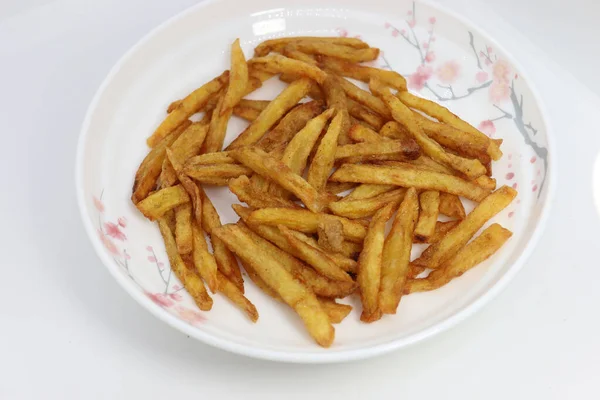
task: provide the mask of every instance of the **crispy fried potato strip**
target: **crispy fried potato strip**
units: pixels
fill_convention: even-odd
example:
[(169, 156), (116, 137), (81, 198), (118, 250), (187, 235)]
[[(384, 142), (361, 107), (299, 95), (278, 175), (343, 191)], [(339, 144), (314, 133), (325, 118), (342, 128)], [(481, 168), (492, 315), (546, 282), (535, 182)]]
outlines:
[(341, 58), (321, 56), (319, 60), (319, 65), (324, 69), (335, 73), (339, 75), (368, 83), (373, 78), (379, 79), (388, 86), (400, 91), (404, 91), (407, 89), (405, 77), (394, 71), (386, 70), (365, 66), (347, 61)]
[(463, 204), (458, 196), (442, 192), (439, 192), (439, 213), (447, 216), (451, 218), (455, 218), (461, 220), (465, 218), (466, 214)]
[(190, 201), (188, 194), (182, 185), (176, 185), (155, 192), (136, 204), (136, 206), (141, 213), (148, 219), (153, 220), (160, 218), (165, 212)]
[(370, 217), (383, 207), (391, 203), (398, 205), (402, 200), (407, 190), (403, 188), (397, 188), (370, 198), (353, 200), (345, 200), (330, 203), (328, 207), (334, 214), (339, 216), (353, 219), (358, 218)]
[(255, 306), (245, 297), (243, 292), (221, 272), (217, 270), (218, 291), (224, 295), (241, 310), (245, 313), (252, 322), (257, 322), (259, 315)]
[(189, 203), (178, 206), (175, 210), (175, 217), (176, 221), (175, 236), (178, 252), (183, 255), (191, 252), (193, 248), (192, 221), (192, 205)]
[(376, 60), (379, 55), (379, 49), (370, 47), (366, 48), (354, 48), (347, 46), (335, 44), (312, 41), (303, 41), (301, 40), (296, 43), (297, 48), (301, 51), (310, 54), (316, 54), (334, 57), (357, 63)]
[(419, 240), (425, 242), (434, 233), (439, 213), (440, 193), (436, 191), (427, 190), (422, 192), (419, 196), (420, 209), (418, 221), (414, 231), (414, 236)]
[(338, 140), (340, 134), (347, 119), (347, 114), (342, 111), (337, 113), (331, 122), (326, 133), (323, 137), (308, 170), (307, 177), (307, 181), (318, 191), (322, 192), (325, 188), (329, 176), (334, 164)]
[(206, 283), (212, 293), (217, 292), (217, 264), (213, 255), (209, 251), (204, 233), (198, 223), (194, 221), (192, 226), (193, 236), (193, 251), (192, 255), (194, 263), (198, 273)]
[(302, 37), (290, 37), (268, 40), (261, 43), (255, 48), (255, 57), (264, 56), (268, 54), (272, 51), (281, 52), (288, 44), (300, 41), (311, 41), (322, 42), (328, 44), (335, 44), (352, 47), (353, 48), (367, 48), (370, 46), (361, 40), (356, 38), (336, 37), (311, 37), (306, 36)]
[(239, 39), (236, 39), (231, 46), (231, 65), (229, 83), (220, 111), (223, 115), (228, 112), (245, 96), (249, 78), (248, 67), (244, 54), (241, 48)]

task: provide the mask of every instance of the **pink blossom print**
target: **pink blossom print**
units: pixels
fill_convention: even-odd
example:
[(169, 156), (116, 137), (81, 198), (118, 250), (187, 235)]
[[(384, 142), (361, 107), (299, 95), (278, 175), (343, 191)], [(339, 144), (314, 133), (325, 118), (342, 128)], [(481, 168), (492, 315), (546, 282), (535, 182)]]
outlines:
[(483, 71), (479, 71), (476, 75), (475, 78), (478, 83), (482, 83), (487, 81), (489, 76), (487, 72)]
[(430, 63), (434, 62), (436, 57), (435, 58), (435, 53), (431, 51), (428, 51), (425, 57), (425, 61), (429, 63)]
[(449, 61), (441, 65), (437, 70), (436, 74), (438, 78), (442, 83), (449, 84), (453, 83), (458, 77), (460, 72), (460, 65), (455, 61)]
[(160, 293), (146, 293), (147, 295), (153, 302), (162, 307), (169, 307), (175, 304), (173, 300), (168, 295)]
[(504, 82), (498, 82), (494, 81), (489, 88), (489, 96), (492, 103), (500, 103), (505, 101), (509, 99), (510, 93), (510, 88), (508, 84)]
[(336, 30), (339, 36), (343, 37), (347, 37), (348, 35), (348, 31), (346, 29), (342, 28), (337, 28)]
[(411, 20), (406, 23), (410, 26), (408, 27), (414, 28), (416, 25), (416, 20), (414, 19)]
[(416, 90), (421, 90), (427, 82), (431, 77), (433, 73), (432, 67), (422, 65), (417, 68), (417, 71), (409, 76), (408, 81), (408, 88)]
[(104, 212), (105, 208), (103, 202), (99, 199), (94, 196), (93, 199), (93, 203), (96, 208), (100, 213)]
[(195, 325), (204, 322), (206, 319), (200, 312), (186, 308), (178, 305), (175, 309), (178, 314), (180, 318), (193, 325)]
[(503, 59), (498, 59), (494, 64), (492, 68), (492, 72), (495, 82), (502, 83), (509, 83), (511, 73), (511, 69), (509, 64)]
[(119, 254), (119, 250), (118, 249), (112, 240), (105, 235), (101, 230), (98, 230), (98, 234), (103, 244), (107, 251), (113, 255), (117, 255)]
[(115, 224), (111, 222), (107, 222), (103, 225), (107, 235), (111, 237), (122, 241), (126, 240), (126, 237), (124, 233), (120, 230), (119, 225)]
[(429, 19), (429, 23), (431, 24), (435, 24), (436, 22), (436, 18), (434, 17), (430, 17)]
[(127, 226), (127, 221), (125, 217), (121, 217), (117, 219), (119, 220), (117, 221), (119, 226), (124, 228), (125, 227)]
[(480, 123), (477, 128), (482, 132), (488, 136), (492, 138), (496, 131), (496, 128), (494, 122), (490, 120), (485, 120)]

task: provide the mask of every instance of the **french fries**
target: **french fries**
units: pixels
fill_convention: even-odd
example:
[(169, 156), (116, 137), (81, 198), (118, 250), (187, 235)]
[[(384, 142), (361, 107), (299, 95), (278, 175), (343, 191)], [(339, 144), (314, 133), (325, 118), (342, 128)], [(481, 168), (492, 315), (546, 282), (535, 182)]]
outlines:
[(176, 129), (181, 124), (188, 120), (189, 117), (202, 109), (213, 95), (223, 88), (229, 79), (229, 70), (225, 72), (194, 91), (187, 96), (178, 104), (177, 108), (171, 111), (151, 136), (147, 140), (148, 147), (154, 147), (164, 138)]
[(330, 180), (338, 182), (349, 182), (393, 185), (405, 187), (414, 187), (418, 189), (433, 190), (442, 191), (464, 197), (476, 201), (481, 201), (491, 192), (473, 183), (454, 176), (431, 171), (422, 170), (415, 168), (396, 166), (390, 167), (386, 166), (364, 165), (356, 165), (344, 164), (331, 175)]
[(228, 247), (253, 268), (266, 284), (276, 291), (286, 303), (295, 310), (302, 319), (309, 333), (318, 344), (324, 347), (328, 347), (332, 344), (334, 337), (334, 329), (313, 292), (297, 280), (282, 266), (278, 260), (263, 252), (259, 248), (248, 235), (243, 232), (237, 225), (228, 224), (214, 230), (213, 233), (226, 243)]
[(361, 301), (363, 306), (363, 310), (360, 317), (362, 322), (373, 322), (381, 318), (381, 311), (378, 298), (380, 289), (381, 279), (382, 258), (385, 236), (384, 237), (385, 227), (388, 220), (392, 215), (394, 210), (394, 204), (390, 204), (377, 211), (370, 224), (368, 232), (364, 243), (364, 247), (358, 260), (359, 268), (357, 279), (360, 289)]
[(458, 251), (454, 257), (445, 263), (438, 269), (431, 272), (426, 278), (409, 281), (404, 289), (406, 293), (434, 290), (444, 285), (490, 257), (512, 236), (512, 232), (502, 227), (498, 224), (493, 224), (485, 230), (476, 238), (459, 251)]
[(311, 81), (305, 78), (295, 81), (282, 92), (263, 110), (257, 119), (230, 144), (227, 149), (232, 149), (256, 143), (282, 116), (302, 99), (308, 92), (311, 86)]
[(414, 231), (414, 236), (419, 240), (425, 242), (434, 232), (439, 212), (440, 196), (439, 192), (429, 190), (427, 191), (423, 191), (419, 196), (420, 209), (418, 221)]
[(419, 210), (419, 202), (415, 188), (409, 188), (398, 210), (390, 232), (383, 245), (381, 275), (381, 289), (379, 293), (379, 307), (382, 313), (389, 314), (395, 314), (402, 295), (409, 267), (410, 256), (412, 247), (413, 233), (418, 216)]
[[(288, 37), (268, 40), (256, 46), (254, 58), (246, 60), (238, 38), (231, 44), (230, 69), (167, 107), (167, 116), (147, 140), (150, 150), (135, 174), (131, 200), (146, 218), (157, 221), (173, 272), (201, 310), (209, 311), (214, 303), (208, 292), (219, 293), (256, 323), (259, 311), (245, 295), (245, 283), (238, 261), (252, 282), (268, 296), (287, 305), (300, 317), (313, 340), (327, 348), (334, 342), (334, 323), (339, 323), (350, 314), (352, 307), (335, 301), (357, 293), (362, 304), (361, 321), (370, 323), (397, 311), (403, 295), (437, 289), (493, 255), (513, 234), (494, 222), (477, 237), (477, 233), (515, 198), (518, 193), (506, 185), (497, 190), (492, 163), (502, 156), (500, 139), (491, 139), (442, 106), (408, 93), (405, 78), (396, 72), (360, 64), (377, 58), (379, 50), (354, 37)], [(236, 224), (224, 224), (204, 189), (208, 185), (224, 186), (250, 207), (231, 204), (239, 219)], [(276, 76), (287, 85), (274, 99), (255, 100), (243, 98)], [(231, 115), (250, 121), (224, 151), (225, 133), (231, 134)], [(410, 262), (413, 244), (428, 244), (419, 257)], [(468, 215), (461, 197), (478, 203)], [(370, 84), (367, 91), (351, 82), (355, 79)], [(386, 224), (395, 213), (390, 231), (386, 234)]]

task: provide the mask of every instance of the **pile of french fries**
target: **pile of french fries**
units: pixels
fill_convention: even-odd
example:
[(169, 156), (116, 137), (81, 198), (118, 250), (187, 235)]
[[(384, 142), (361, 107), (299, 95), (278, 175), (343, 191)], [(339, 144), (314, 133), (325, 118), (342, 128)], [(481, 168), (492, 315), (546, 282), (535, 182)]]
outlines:
[[(386, 314), (395, 314), (403, 294), (437, 289), (493, 255), (513, 233), (494, 223), (473, 239), (475, 234), (518, 195), (510, 186), (497, 189), (490, 165), (501, 157), (500, 140), (492, 140), (442, 106), (407, 92), (405, 79), (397, 72), (360, 65), (378, 58), (379, 50), (358, 39), (334, 37), (292, 37), (265, 41), (256, 47), (254, 57), (247, 61), (237, 39), (231, 47), (231, 68), (169, 106), (167, 117), (146, 141), (151, 149), (136, 173), (131, 200), (143, 215), (158, 222), (173, 271), (201, 310), (211, 310), (213, 301), (208, 292), (223, 294), (255, 321), (259, 318), (256, 308), (244, 295), (244, 283), (238, 260), (250, 279), (269, 296), (290, 306), (297, 313), (316, 342), (327, 348), (335, 340), (333, 324), (341, 322), (353, 308), (335, 300), (358, 293), (362, 304), (361, 321), (374, 322)], [(227, 186), (247, 207), (236, 204), (232, 206), (240, 218), (237, 223), (223, 225), (204, 189), (205, 185)], [(243, 98), (276, 75), (289, 84), (274, 100), (248, 100)], [(248, 126), (224, 149), (226, 128), (232, 115), (250, 121)], [(411, 261), (413, 242), (430, 244), (419, 257)], [(479, 203), (467, 216), (460, 196)], [(367, 83), (368, 91), (346, 78)], [(391, 230), (385, 235), (387, 222), (391, 221)], [(205, 234), (211, 242), (210, 253)]]

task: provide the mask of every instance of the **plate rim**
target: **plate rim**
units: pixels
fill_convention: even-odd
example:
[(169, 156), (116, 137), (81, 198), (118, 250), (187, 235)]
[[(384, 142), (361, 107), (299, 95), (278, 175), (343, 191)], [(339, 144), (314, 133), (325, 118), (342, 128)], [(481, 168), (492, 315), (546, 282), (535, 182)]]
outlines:
[(201, 330), (183, 321), (157, 305), (140, 291), (128, 277), (121, 273), (105, 251), (95, 233), (95, 229), (88, 215), (85, 197), (84, 182), (85, 149), (88, 139), (92, 117), (103, 94), (115, 75), (139, 48), (176, 21), (197, 10), (219, 2), (225, 3), (232, 0), (205, 0), (181, 11), (162, 22), (148, 32), (126, 51), (112, 67), (96, 91), (88, 107), (80, 130), (75, 159), (75, 183), (77, 203), (84, 228), (97, 256), (122, 288), (136, 301), (157, 318), (175, 329), (211, 346), (237, 354), (260, 359), (283, 362), (315, 364), (341, 362), (364, 359), (380, 355), (416, 344), (448, 330), (480, 310), (506, 288), (508, 284), (521, 270), (532, 254), (545, 230), (555, 197), (557, 177), (557, 150), (547, 108), (529, 74), (508, 50), (476, 23), (455, 11), (430, 0), (413, 0), (447, 15), (472, 29), (505, 54), (507, 59), (519, 70), (519, 74), (524, 78), (539, 110), (546, 129), (546, 144), (548, 151), (548, 158), (546, 196), (538, 221), (529, 240), (515, 262), (498, 281), (485, 292), (454, 314), (447, 317), (438, 323), (407, 337), (363, 348), (315, 353), (292, 352), (252, 347)]

